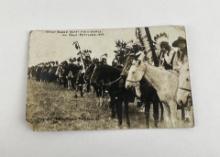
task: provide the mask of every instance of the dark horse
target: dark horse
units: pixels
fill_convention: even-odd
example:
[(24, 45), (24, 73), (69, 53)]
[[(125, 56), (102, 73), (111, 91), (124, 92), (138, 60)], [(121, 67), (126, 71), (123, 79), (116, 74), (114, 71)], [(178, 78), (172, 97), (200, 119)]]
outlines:
[(118, 122), (120, 127), (122, 124), (122, 106), (124, 102), (124, 110), (126, 117), (126, 121), (129, 128), (130, 126), (130, 121), (128, 111), (128, 103), (134, 101), (134, 95), (132, 91), (125, 89), (124, 84), (122, 87), (120, 83), (120, 78), (121, 70), (118, 69), (108, 65), (98, 63), (95, 67), (93, 73), (91, 77), (91, 83), (100, 86), (104, 86), (105, 88), (108, 92), (110, 96), (110, 102), (112, 113), (112, 118), (116, 117), (115, 116), (115, 112), (117, 112)]

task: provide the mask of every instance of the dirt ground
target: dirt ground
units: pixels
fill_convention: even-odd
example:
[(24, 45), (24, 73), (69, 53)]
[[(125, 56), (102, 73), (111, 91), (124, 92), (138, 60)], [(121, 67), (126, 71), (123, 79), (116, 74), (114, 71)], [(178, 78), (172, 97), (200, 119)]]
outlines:
[[(76, 92), (72, 90), (68, 90), (57, 85), (52, 83), (47, 83), (37, 82), (33, 80), (28, 80), (27, 99), (26, 116), (27, 122), (32, 125), (33, 130), (38, 131), (46, 131), (79, 130), (85, 130), (122, 129), (126, 129), (127, 127), (125, 119), (123, 119), (123, 123), (122, 127), (118, 127), (117, 119), (110, 119), (110, 111), (108, 103), (108, 98), (104, 99), (104, 103), (101, 107), (98, 100), (93, 92), (85, 93), (84, 97), (76, 96), (75, 98)], [(140, 112), (134, 104), (130, 102), (129, 107), (129, 112), (131, 124), (131, 128), (146, 128), (145, 117), (144, 112)], [(193, 120), (187, 123), (180, 120), (178, 120), (178, 127), (193, 127)], [(165, 128), (169, 127), (169, 120), (165, 112), (164, 116), (165, 118), (164, 122), (160, 122), (159, 125), (160, 128)], [(152, 110), (150, 116), (150, 128), (154, 128), (154, 122), (152, 116)], [(192, 118), (194, 116), (191, 114)]]

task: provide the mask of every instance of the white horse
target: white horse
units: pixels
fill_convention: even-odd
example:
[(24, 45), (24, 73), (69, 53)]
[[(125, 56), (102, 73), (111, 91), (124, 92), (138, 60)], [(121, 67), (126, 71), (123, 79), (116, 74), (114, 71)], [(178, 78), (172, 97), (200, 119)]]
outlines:
[(137, 86), (137, 85), (143, 77), (149, 82), (150, 82), (157, 91), (161, 101), (168, 107), (170, 119), (172, 123), (172, 127), (178, 127), (176, 126), (177, 114), (177, 110), (176, 95), (178, 87), (178, 74), (174, 72), (165, 70), (154, 66), (149, 64), (150, 63), (144, 62), (139, 60), (134, 64), (130, 67), (126, 81), (126, 88), (133, 87)]

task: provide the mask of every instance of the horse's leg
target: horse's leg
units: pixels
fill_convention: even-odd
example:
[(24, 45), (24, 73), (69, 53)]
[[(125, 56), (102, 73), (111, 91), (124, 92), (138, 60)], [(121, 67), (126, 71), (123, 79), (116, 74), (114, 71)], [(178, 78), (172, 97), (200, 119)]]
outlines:
[(78, 95), (78, 86), (79, 85), (75, 84), (75, 96), (77, 99)]
[(58, 83), (61, 87), (62, 82), (60, 76), (58, 79)]
[(87, 83), (87, 92), (90, 92), (90, 83)]
[(61, 79), (62, 85), (65, 89), (65, 82), (64, 78)]
[(94, 90), (93, 92), (95, 93), (98, 98), (99, 95), (98, 88), (95, 86), (93, 86)]
[(190, 107), (192, 106), (187, 105), (185, 108), (185, 122), (190, 122)]
[(100, 88), (95, 86), (95, 92), (98, 97), (102, 96), (101, 95), (101, 89)]
[(164, 121), (164, 110), (163, 103), (159, 100), (158, 102), (160, 106), (161, 112), (161, 116), (160, 114), (161, 118), (160, 116), (160, 121)]
[(112, 97), (110, 101), (111, 114), (111, 118), (115, 118), (115, 112), (116, 114), (115, 107), (116, 109), (115, 104), (115, 102)]
[(176, 126), (177, 124), (177, 106), (176, 102), (171, 100), (168, 104), (169, 104), (171, 111), (171, 117), (170, 117), (172, 125), (171, 127), (178, 127)]
[(130, 129), (130, 123), (129, 114), (129, 110), (128, 101), (126, 101), (128, 100), (124, 101), (125, 108), (124, 112), (125, 110), (126, 120), (127, 124)]
[[(158, 104), (158, 109), (159, 107), (161, 112), (160, 113), (161, 113), (160, 116), (160, 121), (164, 121), (164, 109), (163, 104), (160, 100), (159, 95), (158, 97), (157, 93), (156, 91), (154, 98), (155, 103)], [(158, 115), (159, 116), (159, 112)]]
[(68, 84), (67, 86), (67, 79), (65, 77), (63, 80), (64, 84), (64, 88), (67, 88)]
[(179, 100), (178, 106), (181, 111), (181, 117), (182, 121), (185, 121), (185, 107), (186, 107), (181, 100), (180, 102)]
[(117, 104), (116, 105), (117, 109), (118, 123), (120, 127), (122, 124), (122, 101), (120, 100), (116, 100)]
[(169, 119), (171, 116), (171, 111), (170, 107), (168, 103), (164, 101), (165, 102), (162, 102), (165, 106), (167, 110), (168, 114)]
[(65, 85), (67, 89), (68, 87), (68, 81), (69, 80), (65, 79)]
[(74, 82), (72, 77), (71, 82), (71, 87), (73, 91), (74, 89)]
[(155, 127), (158, 127), (159, 111), (159, 105), (157, 101), (154, 101), (153, 104), (153, 114)]
[(181, 106), (181, 118), (184, 122), (185, 118), (185, 107), (183, 106)]
[(150, 103), (149, 102), (145, 102), (145, 113), (146, 123), (146, 127), (149, 128), (149, 117)]
[(74, 77), (72, 80), (72, 86), (75, 91), (76, 89), (76, 82)]
[(71, 90), (72, 88), (71, 80), (70, 79), (66, 80), (68, 81), (68, 89)]
[(187, 97), (186, 106), (186, 119), (189, 123), (191, 121), (191, 117), (190, 112), (192, 108), (192, 98), (191, 94)]
[(83, 96), (83, 84), (81, 84), (80, 87), (80, 94), (82, 98)]

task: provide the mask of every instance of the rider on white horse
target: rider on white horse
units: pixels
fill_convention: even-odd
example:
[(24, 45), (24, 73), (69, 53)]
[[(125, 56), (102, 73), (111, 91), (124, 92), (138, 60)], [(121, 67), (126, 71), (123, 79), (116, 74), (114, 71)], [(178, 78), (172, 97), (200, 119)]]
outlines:
[(159, 60), (160, 66), (164, 67), (166, 70), (170, 70), (173, 69), (173, 60), (175, 55), (175, 51), (174, 51), (169, 44), (169, 42), (164, 41), (160, 43), (160, 53), (158, 57), (159, 57)]
[(173, 65), (173, 69), (179, 73), (180, 69), (184, 63), (188, 63), (187, 49), (186, 42), (185, 38), (181, 37), (177, 37), (179, 38), (173, 42), (172, 45), (172, 46), (177, 48), (178, 49), (174, 58)]

